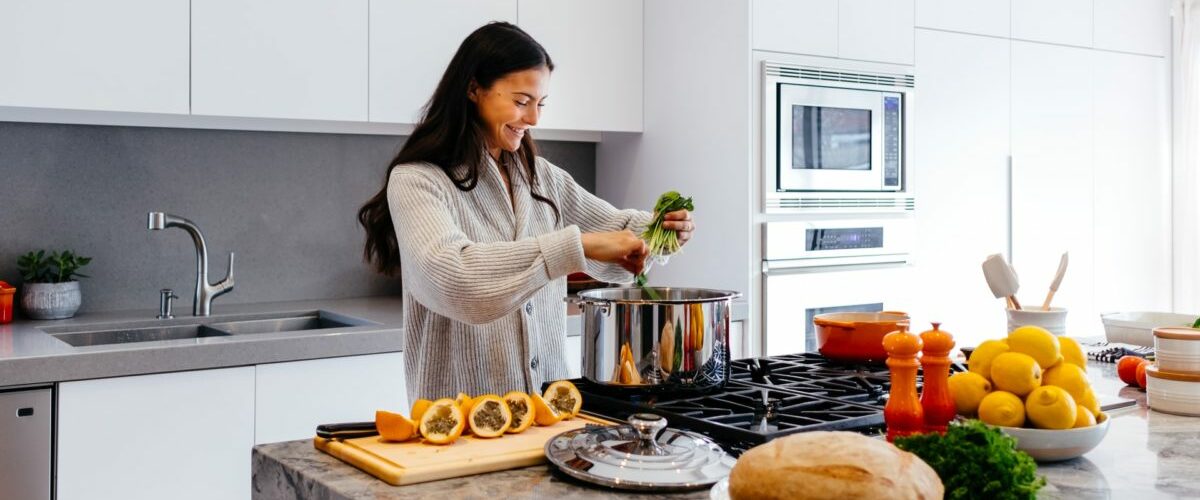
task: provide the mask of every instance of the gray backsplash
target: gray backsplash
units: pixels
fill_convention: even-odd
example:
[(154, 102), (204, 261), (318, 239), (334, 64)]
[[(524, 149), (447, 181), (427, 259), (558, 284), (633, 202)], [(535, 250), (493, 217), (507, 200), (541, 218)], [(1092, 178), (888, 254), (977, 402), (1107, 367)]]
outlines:
[[(13, 123), (0, 124), (0, 279), (19, 285), (16, 257), (32, 249), (70, 249), (95, 259), (84, 270), (82, 311), (157, 308), (158, 290), (172, 287), (180, 297), (175, 311), (190, 315), (195, 271), (193, 244), (183, 230), (148, 231), (147, 211), (162, 211), (191, 219), (203, 230), (209, 250), (211, 282), (223, 278), (229, 251), (236, 251), (235, 290), (214, 300), (214, 313), (224, 304), (307, 299), (340, 298), (397, 294), (399, 281), (375, 275), (361, 260), (363, 233), (355, 220), (358, 207), (381, 186), (386, 164), (405, 138), (391, 136), (235, 131)], [(595, 144), (540, 141), (543, 156), (568, 171), (590, 191), (595, 185)]]

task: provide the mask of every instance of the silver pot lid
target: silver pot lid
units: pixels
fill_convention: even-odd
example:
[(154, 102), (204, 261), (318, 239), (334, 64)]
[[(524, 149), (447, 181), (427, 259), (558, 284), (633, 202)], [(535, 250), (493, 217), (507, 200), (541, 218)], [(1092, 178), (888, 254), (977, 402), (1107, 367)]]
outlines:
[(621, 489), (663, 491), (696, 489), (711, 486), (729, 474), (736, 460), (708, 438), (691, 432), (668, 428), (666, 419), (658, 415), (642, 413), (630, 416), (628, 425), (610, 426), (590, 426), (565, 432), (556, 436), (546, 443), (545, 452), (548, 459), (566, 474), (588, 482)]

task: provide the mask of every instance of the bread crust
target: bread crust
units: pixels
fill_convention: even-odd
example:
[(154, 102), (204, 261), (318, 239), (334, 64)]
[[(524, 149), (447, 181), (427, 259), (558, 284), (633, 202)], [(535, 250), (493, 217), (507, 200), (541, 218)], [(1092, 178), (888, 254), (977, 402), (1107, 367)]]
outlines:
[(927, 464), (914, 455), (899, 449), (881, 439), (875, 439), (851, 432), (822, 432), (799, 433), (779, 438), (749, 450), (740, 457), (730, 476), (730, 497), (734, 500), (768, 500), (779, 499), (898, 500), (902, 499), (923, 500), (941, 499), (944, 492), (939, 478)]

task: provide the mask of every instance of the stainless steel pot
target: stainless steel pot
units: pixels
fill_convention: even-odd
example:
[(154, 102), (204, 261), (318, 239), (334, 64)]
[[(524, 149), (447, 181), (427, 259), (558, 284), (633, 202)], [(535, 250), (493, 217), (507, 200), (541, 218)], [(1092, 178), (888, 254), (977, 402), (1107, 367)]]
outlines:
[(729, 335), (731, 302), (741, 294), (731, 291), (688, 288), (651, 288), (658, 298), (652, 300), (642, 288), (610, 288), (583, 291), (565, 300), (582, 306), (582, 376), (596, 384), (642, 389), (705, 390), (723, 387), (729, 376)]

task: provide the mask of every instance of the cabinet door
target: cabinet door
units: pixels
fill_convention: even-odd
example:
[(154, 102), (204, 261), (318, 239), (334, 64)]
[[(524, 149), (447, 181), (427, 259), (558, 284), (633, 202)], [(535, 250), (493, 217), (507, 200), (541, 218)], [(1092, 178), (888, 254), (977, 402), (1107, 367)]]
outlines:
[(377, 122), (417, 123), (421, 108), (426, 103), (459, 46), (472, 31), (492, 21), (516, 22), (517, 0), (443, 0), (435, 2), (416, 0), (372, 0), (370, 7), (370, 120)]
[(867, 60), (909, 65), (913, 64), (914, 36), (914, 0), (841, 0), (839, 5), (838, 24), (838, 57), (845, 59)]
[(1012, 62), (1013, 262), (1019, 275), (1021, 288), (1019, 297), (1025, 307), (1040, 307), (1064, 251), (1070, 252), (1070, 266), (1053, 304), (1069, 310), (1067, 333), (1076, 337), (1097, 334), (1101, 326), (1094, 305), (1093, 115), (1091, 98), (1092, 50), (1015, 41), (1012, 45)]
[(834, 57), (838, 57), (838, 2), (831, 0), (752, 0), (752, 45), (754, 50), (759, 50)]
[(918, 28), (922, 27), (1001, 37), (1010, 37), (1010, 0), (916, 0), (915, 24)]
[(582, 344), (582, 336), (567, 336), (565, 343), (565, 349), (566, 363), (569, 375), (572, 378), (580, 377), (581, 372), (582, 356), (581, 352)]
[(325, 423), (372, 421), (376, 410), (383, 409), (407, 414), (409, 407), (405, 386), (403, 353), (390, 353), (265, 364), (256, 366), (255, 435), (255, 444), (311, 438), (317, 425)]
[(276, 118), (363, 121), (367, 120), (367, 15), (367, 0), (192, 0), (192, 114)]
[(920, 293), (914, 294), (924, 302), (917, 308), (955, 333), (960, 345), (969, 346), (1004, 332), (1004, 301), (994, 298), (984, 280), (980, 265), (988, 254), (1006, 252), (1008, 240), (1007, 170), (1009, 149), (1009, 82), (1010, 42), (1005, 39), (918, 29), (916, 35), (916, 77), (920, 85), (918, 112), (913, 114), (910, 156), (913, 165), (912, 184), (919, 200), (916, 217), (917, 231), (914, 265)]
[(1046, 42), (1087, 47), (1093, 46), (1093, 0), (1012, 0), (1011, 17), (1011, 36), (1015, 39)]
[(643, 43), (642, 0), (518, 0), (518, 24), (546, 49), (555, 65), (546, 105), (538, 126), (552, 129), (641, 132), (642, 128)]
[(188, 110), (188, 44), (189, 2), (185, 0), (115, 0), (102, 2), (62, 0), (31, 1), (21, 0), (0, 0), (0, 106), (187, 114)]
[(57, 463), (57, 496), (60, 500), (89, 499), (233, 499), (250, 497), (254, 415), (254, 367), (232, 368), (148, 375), (60, 383), (58, 392)]
[(1167, 63), (1163, 58), (1096, 51), (1093, 81), (1095, 110), (1095, 291), (1097, 312), (1136, 311), (1168, 311), (1172, 308), (1171, 175), (1169, 157), (1169, 80)]
[(1094, 0), (1094, 48), (1163, 56), (1168, 55), (1171, 33), (1170, 0)]

